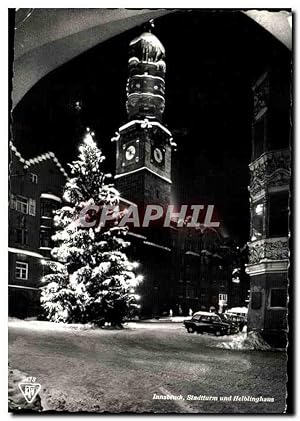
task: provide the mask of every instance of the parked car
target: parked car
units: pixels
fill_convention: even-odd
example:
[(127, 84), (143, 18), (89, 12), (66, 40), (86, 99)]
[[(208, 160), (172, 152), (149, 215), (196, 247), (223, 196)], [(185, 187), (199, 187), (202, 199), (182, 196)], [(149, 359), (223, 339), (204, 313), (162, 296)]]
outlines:
[(196, 312), (191, 319), (183, 321), (183, 323), (188, 333), (194, 333), (194, 332), (203, 334), (204, 333), (212, 333), (218, 336), (229, 334), (238, 333), (239, 328), (235, 325), (227, 322), (223, 322), (219, 315), (213, 313), (205, 312)]
[(247, 323), (247, 321), (246, 317), (239, 315), (238, 315), (231, 313), (224, 313), (223, 315), (224, 319), (222, 319), (226, 322), (230, 322), (236, 324), (239, 328), (240, 331), (242, 331), (244, 327)]

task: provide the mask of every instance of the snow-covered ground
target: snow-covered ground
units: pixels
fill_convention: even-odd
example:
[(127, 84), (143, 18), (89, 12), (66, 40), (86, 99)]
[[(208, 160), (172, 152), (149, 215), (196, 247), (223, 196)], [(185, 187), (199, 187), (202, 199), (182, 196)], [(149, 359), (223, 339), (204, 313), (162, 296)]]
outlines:
[[(240, 335), (217, 338), (209, 335), (192, 335), (187, 333), (181, 323), (135, 323), (136, 328), (129, 324), (122, 330), (115, 330), (87, 328), (81, 329), (46, 322), (16, 321), (9, 322), (9, 358), (12, 369), (20, 370), (30, 376), (34, 376), (41, 385), (45, 398), (43, 408), (68, 411), (113, 412), (128, 412), (229, 413), (282, 413), (285, 407), (286, 355), (280, 352), (236, 351), (217, 348), (219, 343), (232, 341)], [(213, 402), (197, 400), (184, 402), (157, 400), (153, 399), (154, 393), (161, 395), (167, 393), (174, 395), (243, 396), (261, 396), (274, 398), (274, 402), (239, 402), (221, 401)]]

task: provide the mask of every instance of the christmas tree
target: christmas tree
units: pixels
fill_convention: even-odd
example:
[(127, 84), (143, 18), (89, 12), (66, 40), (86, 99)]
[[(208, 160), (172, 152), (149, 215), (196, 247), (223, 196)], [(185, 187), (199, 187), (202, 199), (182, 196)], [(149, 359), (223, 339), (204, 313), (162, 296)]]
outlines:
[[(117, 226), (119, 194), (112, 184), (106, 181), (112, 176), (102, 172), (102, 163), (105, 158), (95, 142), (92, 135), (88, 130), (82, 144), (79, 148), (79, 158), (70, 165), (72, 178), (67, 181), (64, 191), (64, 200), (68, 203), (56, 212), (54, 218), (56, 233), (52, 238), (57, 245), (51, 251), (53, 260), (48, 263), (50, 273), (44, 276), (42, 282), (46, 285), (42, 286), (41, 300), (42, 306), (48, 319), (55, 322), (76, 323), (85, 323), (90, 322), (99, 323), (108, 322), (115, 326), (121, 325), (124, 316), (134, 309), (139, 307), (137, 302), (139, 297), (135, 292), (135, 288), (142, 279), (141, 275), (136, 275), (134, 270), (138, 264), (128, 260), (125, 250), (129, 244), (124, 238), (128, 229)], [(110, 225), (95, 223), (95, 212), (85, 210), (97, 207), (101, 209), (114, 209), (114, 218), (109, 221)], [(81, 214), (85, 214), (84, 223), (78, 223)]]

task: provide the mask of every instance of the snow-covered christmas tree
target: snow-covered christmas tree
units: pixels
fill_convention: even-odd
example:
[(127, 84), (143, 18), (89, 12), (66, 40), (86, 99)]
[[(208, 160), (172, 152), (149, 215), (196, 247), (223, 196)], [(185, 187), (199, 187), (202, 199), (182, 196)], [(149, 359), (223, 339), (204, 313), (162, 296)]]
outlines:
[[(115, 220), (109, 221), (110, 225), (92, 224), (93, 212), (86, 212), (85, 220), (87, 224), (77, 223), (86, 208), (96, 206), (100, 209), (118, 209), (119, 193), (108, 181), (111, 175), (102, 172), (102, 163), (105, 158), (95, 142), (91, 133), (88, 129), (83, 142), (79, 149), (79, 158), (70, 165), (72, 178), (67, 181), (64, 192), (64, 199), (67, 203), (54, 215), (54, 223), (57, 231), (52, 238), (56, 244), (52, 251), (53, 260), (48, 263), (50, 273), (44, 276), (42, 280), (43, 284), (41, 296), (41, 303), (48, 319), (55, 322), (76, 323), (85, 323), (89, 322), (100, 323), (104, 321), (108, 322), (115, 326), (121, 324), (124, 317), (133, 309), (139, 307), (138, 302), (139, 297), (134, 290), (142, 279), (142, 275), (136, 275), (135, 270), (137, 263), (129, 261), (124, 249), (130, 244), (123, 239), (128, 229), (117, 227), (117, 214), (114, 210)], [(89, 228), (85, 225), (96, 225)]]

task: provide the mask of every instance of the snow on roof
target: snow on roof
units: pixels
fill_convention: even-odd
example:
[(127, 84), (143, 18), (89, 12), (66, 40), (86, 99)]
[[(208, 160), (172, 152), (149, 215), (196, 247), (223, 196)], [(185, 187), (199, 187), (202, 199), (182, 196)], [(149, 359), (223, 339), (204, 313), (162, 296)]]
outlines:
[(25, 160), (18, 151), (16, 147), (15, 146), (11, 140), (9, 143), (10, 150), (11, 149), (15, 154), (15, 155), (19, 160), (23, 165), (25, 162)]
[(53, 161), (66, 178), (68, 178), (68, 175), (58, 160), (54, 153), (50, 151), (46, 153), (37, 156), (28, 160), (25, 160), (18, 151), (12, 141), (10, 141), (9, 145), (11, 150), (14, 152), (16, 156), (22, 164), (25, 164), (23, 169), (27, 169), (31, 166), (47, 160), (52, 159)]
[(143, 33), (132, 40), (129, 45), (132, 46), (138, 43), (143, 43), (141, 44), (145, 47), (148, 45), (153, 47), (158, 51), (159, 51), (163, 54), (165, 54), (165, 49), (161, 42), (160, 41), (153, 33), (149, 32), (143, 32)]
[(205, 311), (198, 311), (194, 313), (193, 316), (197, 315), (201, 315), (210, 316), (215, 315), (214, 313)]
[(41, 193), (40, 198), (48, 199), (56, 201), (60, 203), (62, 202), (61, 198), (60, 198), (57, 196), (53, 194), (47, 193)]
[(227, 310), (228, 313), (248, 313), (248, 308), (246, 307), (234, 307), (232, 308)]

